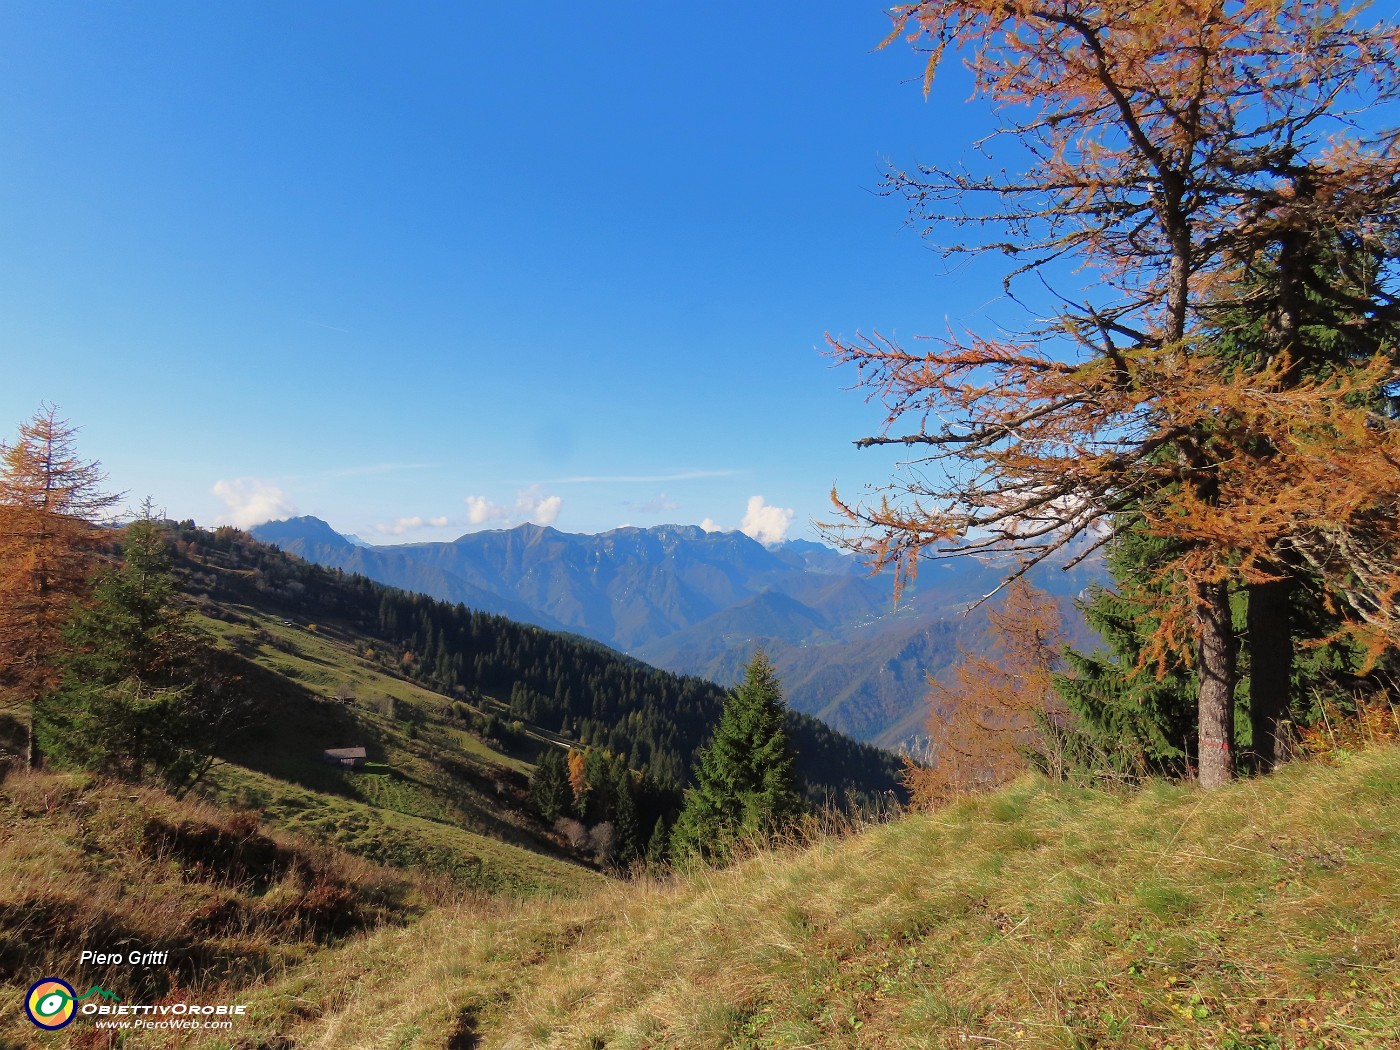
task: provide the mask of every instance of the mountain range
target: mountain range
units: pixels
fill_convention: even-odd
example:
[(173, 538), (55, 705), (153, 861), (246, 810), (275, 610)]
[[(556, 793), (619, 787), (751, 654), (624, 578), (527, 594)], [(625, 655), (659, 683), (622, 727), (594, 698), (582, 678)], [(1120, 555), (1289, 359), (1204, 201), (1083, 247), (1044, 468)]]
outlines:
[[(958, 657), (960, 645), (975, 647), (985, 631), (985, 616), (970, 608), (1004, 578), (1006, 563), (995, 559), (970, 557), (927, 563), (896, 605), (889, 573), (871, 574), (859, 560), (818, 543), (798, 540), (766, 547), (741, 532), (715, 533), (693, 526), (626, 527), (595, 535), (569, 534), (534, 524), (464, 535), (455, 541), (377, 546), (340, 534), (319, 518), (302, 517), (256, 526), (252, 535), (309, 561), (542, 627), (587, 636), (661, 668), (732, 685), (755, 648), (762, 646), (781, 672), (789, 704), (860, 740), (896, 748), (918, 736), (926, 716), (927, 675), (939, 673)], [(1034, 582), (1057, 597), (1073, 618), (1072, 599), (1103, 574), (1093, 561), (1068, 571), (1046, 566), (1035, 573)]]

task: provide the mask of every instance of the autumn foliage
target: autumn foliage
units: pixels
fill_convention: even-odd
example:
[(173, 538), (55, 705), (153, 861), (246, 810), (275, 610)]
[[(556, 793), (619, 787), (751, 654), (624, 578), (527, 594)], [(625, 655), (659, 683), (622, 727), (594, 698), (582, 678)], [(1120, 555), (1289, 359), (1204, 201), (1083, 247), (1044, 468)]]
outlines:
[(573, 795), (575, 806), (581, 809), (585, 804), (588, 786), (585, 774), (585, 753), (581, 750), (571, 748), (567, 755), (567, 779)]
[(75, 428), (59, 418), (55, 406), (45, 405), (21, 428), (14, 444), (0, 444), (0, 701), (6, 714), (25, 724), (21, 735), (28, 739), (34, 699), (57, 684), (59, 673), (55, 659), (74, 601), (87, 591), (96, 553), (105, 539), (95, 527), (118, 500), (104, 491), (105, 476), (97, 463), (84, 461), (75, 453)]
[(915, 806), (932, 805), (970, 791), (990, 789), (1016, 777), (1025, 768), (1029, 754), (1054, 762), (1054, 741), (1046, 738), (1047, 720), (1058, 707), (1051, 677), (1060, 664), (1064, 638), (1060, 613), (1054, 598), (1019, 579), (1008, 587), (1001, 601), (988, 609), (988, 644), (977, 651), (965, 650), (946, 681), (932, 680), (925, 762), (906, 761), (905, 779)]
[[(950, 48), (965, 56), (981, 94), (1001, 107), (1001, 132), (1022, 167), (930, 167), (888, 179), (936, 235), (961, 227), (972, 239), (946, 245), (949, 253), (1004, 253), (1013, 258), (1007, 288), (1028, 276), (1065, 284), (1055, 315), (1007, 335), (949, 334), (916, 351), (880, 336), (830, 340), (835, 359), (855, 366), (863, 386), (884, 408), (883, 429), (858, 445), (900, 445), (919, 450), (878, 498), (859, 502), (833, 495), (848, 527), (847, 544), (912, 576), (921, 557), (960, 556), (991, 548), (1019, 553), (1021, 571), (1089, 535), (1078, 557), (1113, 539), (1125, 521), (1174, 543), (1175, 559), (1161, 569), (1152, 651), (1185, 659), (1200, 677), (1200, 780), (1215, 786), (1232, 775), (1235, 660), (1229, 594), (1305, 571), (1317, 577), (1342, 627), (1377, 655), (1397, 637), (1400, 432), (1384, 409), (1398, 375), (1393, 261), (1400, 256), (1400, 150), (1393, 135), (1364, 132), (1367, 108), (1400, 99), (1397, 29), (1359, 25), (1354, 8), (1319, 2), (1014, 2), (932, 0), (895, 9), (895, 31), (928, 53), (926, 89)], [(1318, 333), (1341, 329), (1345, 352)]]

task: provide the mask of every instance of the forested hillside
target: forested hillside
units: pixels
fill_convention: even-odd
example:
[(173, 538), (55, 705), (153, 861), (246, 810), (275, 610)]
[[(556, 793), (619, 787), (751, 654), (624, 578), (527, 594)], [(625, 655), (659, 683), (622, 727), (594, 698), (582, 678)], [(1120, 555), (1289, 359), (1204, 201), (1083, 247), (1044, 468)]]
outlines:
[[(382, 583), (549, 629), (584, 635), (666, 670), (728, 686), (737, 682), (755, 647), (762, 646), (782, 675), (787, 704), (858, 740), (898, 749), (923, 731), (928, 675), (940, 675), (957, 659), (960, 646), (979, 648), (987, 626), (973, 605), (999, 584), (1008, 564), (1005, 556), (928, 565), (896, 602), (893, 574), (871, 575), (868, 564), (824, 545), (800, 540), (766, 546), (739, 532), (716, 533), (692, 526), (624, 527), (592, 536), (531, 525), (469, 533), (449, 542), (370, 546), (350, 540), (316, 517), (302, 517), (257, 525), (251, 535), (316, 564), (364, 575)], [(1103, 576), (1101, 562), (1093, 556), (1071, 569), (1069, 556), (1034, 572), (1036, 583), (1059, 598), (1067, 623), (1078, 624), (1073, 600)]]
[[(659, 782), (678, 788), (686, 783), (690, 764), (717, 719), (725, 692), (711, 682), (660, 671), (585, 639), (547, 631), (378, 584), (362, 577), (314, 566), (230, 528), (211, 533), (184, 522), (172, 532), (191, 594), (214, 603), (229, 601), (253, 603), (302, 620), (341, 620), (382, 644), (371, 655), (383, 665), (439, 691), (465, 699), (487, 697), (504, 702), (511, 717), (579, 742), (626, 755), (632, 768), (645, 769)], [(851, 794), (870, 800), (898, 789), (898, 762), (892, 754), (842, 736), (811, 717), (789, 713), (789, 726), (799, 758), (799, 770), (811, 798), (844, 802)]]

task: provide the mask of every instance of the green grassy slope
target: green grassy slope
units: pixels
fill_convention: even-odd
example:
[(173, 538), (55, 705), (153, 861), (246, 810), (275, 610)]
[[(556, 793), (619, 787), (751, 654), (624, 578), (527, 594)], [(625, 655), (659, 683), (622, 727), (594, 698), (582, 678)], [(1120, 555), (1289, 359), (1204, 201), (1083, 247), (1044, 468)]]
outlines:
[[(373, 930), (413, 924), (445, 901), (577, 897), (604, 880), (568, 857), (522, 808), (529, 762), (491, 747), (463, 727), (462, 705), (403, 680), (356, 655), (356, 638), (332, 627), (309, 629), (251, 607), (222, 606), (196, 621), (224, 657), (221, 667), (265, 704), (268, 724), (232, 745), (197, 790), (203, 799), (178, 800), (163, 792), (79, 774), (9, 772), (0, 790), (0, 1046), (112, 1045), (88, 1023), (43, 1038), (22, 1015), (22, 990), (41, 976), (62, 976), (78, 987), (103, 986), (132, 1003), (193, 994), (221, 1000), (293, 967), (316, 971), (332, 948)], [(132, 949), (169, 951), (170, 963), (155, 967), (80, 965), (81, 950), (126, 952)], [(366, 745), (372, 761), (366, 770), (344, 771), (321, 762), (324, 747)], [(350, 703), (332, 696), (353, 692)]]
[(1217, 1047), (1232, 1050), (1400, 1046), (1400, 750), (1366, 752), (1335, 767), (1297, 763), (1273, 777), (1210, 794), (1161, 785), (1130, 796), (1021, 784), (1007, 791), (806, 848), (764, 854), (733, 869), (666, 882), (612, 884), (577, 902), (442, 909), (410, 929), (386, 931), (332, 954), (314, 974), (298, 973), (253, 993), (258, 1015), (245, 1034), (283, 1034), (299, 1046), (662, 1047)]
[[(213, 769), (201, 792), (219, 803), (256, 808), (269, 825), (326, 843), (382, 864), (439, 872), (465, 884), (490, 891), (575, 890), (595, 876), (561, 858), (559, 848), (522, 809), (529, 763), (494, 749), (465, 729), (450, 700), (392, 675), (355, 652), (356, 638), (331, 626), (287, 625), (282, 619), (250, 607), (229, 606), (218, 620), (201, 617), (201, 626), (226, 649), (239, 655), (245, 686), (264, 698), (272, 715), (265, 726), (227, 751), (227, 762)], [(324, 748), (365, 745), (370, 761), (364, 770), (341, 770), (320, 761)], [(354, 700), (333, 699), (343, 693), (353, 694)]]

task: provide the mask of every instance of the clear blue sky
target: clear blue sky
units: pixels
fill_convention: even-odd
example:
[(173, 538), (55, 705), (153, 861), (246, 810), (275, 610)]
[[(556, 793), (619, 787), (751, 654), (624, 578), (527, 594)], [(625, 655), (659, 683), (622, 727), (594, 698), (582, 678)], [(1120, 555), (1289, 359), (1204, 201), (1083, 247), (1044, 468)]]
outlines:
[(924, 101), (920, 58), (903, 42), (875, 51), (889, 24), (878, 3), (819, 2), (791, 5), (715, 2), (663, 21), (655, 4), (345, 3), (4, 2), (0, 12), (0, 431), (7, 437), (46, 400), (81, 427), (80, 451), (103, 462), (114, 487), (205, 524), (307, 512), (378, 543), (443, 538), (532, 518), (575, 533), (666, 522), (742, 524), (791, 537), (810, 536), (834, 482), (850, 494), (889, 475), (894, 452), (855, 452), (850, 441), (878, 427), (878, 414), (818, 352), (824, 334), (877, 330), (905, 337), (975, 320), (999, 287), (990, 274), (953, 274), (908, 225), (902, 203), (874, 194), (885, 165), (959, 157), (989, 121), (953, 73)]

